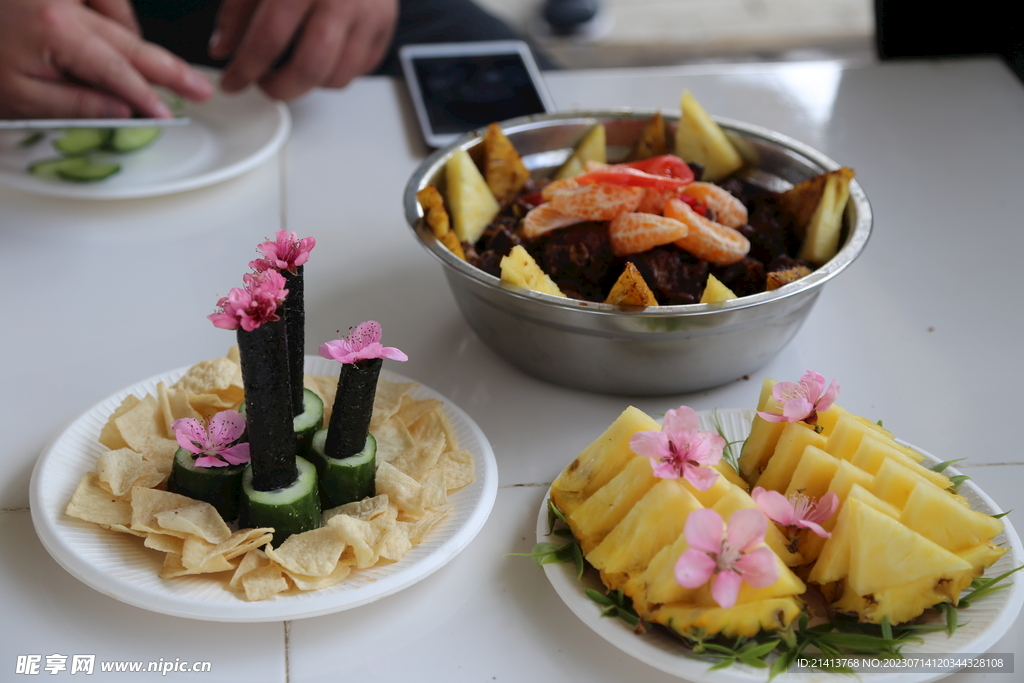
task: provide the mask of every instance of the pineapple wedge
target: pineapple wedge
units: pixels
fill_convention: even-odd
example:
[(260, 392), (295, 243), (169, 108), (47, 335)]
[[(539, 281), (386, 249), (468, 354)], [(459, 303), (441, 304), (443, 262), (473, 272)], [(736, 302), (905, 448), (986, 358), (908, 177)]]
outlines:
[(703, 292), (699, 303), (720, 303), (737, 298), (736, 294), (713, 275), (709, 275), (706, 286)]
[(606, 150), (606, 138), (605, 129), (602, 124), (597, 124), (590, 129), (576, 146), (572, 154), (553, 176), (552, 180), (557, 180), (574, 177), (583, 173), (586, 169), (587, 162), (592, 161), (602, 163), (607, 163)]
[(498, 214), (501, 208), (476, 165), (466, 151), (460, 149), (454, 153), (445, 165), (446, 185), (446, 198), (454, 231), (461, 242), (475, 243)]
[(497, 123), (491, 123), (486, 130), (483, 143), (485, 151), (484, 174), (486, 182), (497, 201), (502, 205), (506, 205), (514, 200), (529, 178), (530, 173), (523, 163), (518, 152)]
[(501, 280), (510, 284), (561, 297), (566, 297), (551, 279), (538, 265), (531, 255), (520, 245), (515, 245), (508, 255), (503, 257), (500, 262)]
[(816, 265), (820, 266), (835, 256), (838, 251), (843, 216), (849, 195), (850, 182), (854, 174), (853, 169), (842, 168), (827, 174), (821, 197), (807, 226), (799, 257)]
[(681, 106), (682, 114), (677, 127), (675, 141), (675, 153), (688, 162), (695, 162), (704, 165), (703, 181), (716, 182), (729, 176), (743, 166), (742, 158), (719, 125), (715, 122), (687, 89), (681, 96)]

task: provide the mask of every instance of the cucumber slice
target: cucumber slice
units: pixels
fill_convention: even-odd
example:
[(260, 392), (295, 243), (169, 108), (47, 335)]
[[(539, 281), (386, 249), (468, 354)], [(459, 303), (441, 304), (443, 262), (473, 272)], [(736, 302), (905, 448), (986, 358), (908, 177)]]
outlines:
[(97, 162), (86, 159), (87, 163), (80, 165), (57, 167), (56, 172), (58, 177), (65, 180), (69, 180), (75, 182), (95, 182), (103, 180), (115, 174), (121, 170), (120, 164), (114, 163), (107, 163)]
[(294, 429), (298, 443), (298, 451), (299, 455), (307, 457), (314, 434), (323, 427), (323, 401), (317, 394), (310, 390), (304, 388), (302, 394), (302, 402), (303, 412), (293, 418)]
[(321, 512), (316, 469), (308, 460), (298, 457), (296, 461), (298, 476), (294, 482), (288, 486), (272, 491), (258, 491), (253, 488), (253, 475), (251, 465), (245, 468), (242, 481), (243, 494), (240, 526), (244, 528), (254, 528), (271, 527), (275, 530), (272, 543), (276, 547), (291, 535), (321, 527)]
[[(310, 443), (314, 434), (323, 427), (323, 401), (316, 393), (304, 387), (302, 397), (303, 412), (293, 418), (293, 427), (298, 443), (299, 455), (306, 457), (310, 449)], [(245, 403), (244, 400), (237, 410), (244, 417), (246, 416)], [(244, 434), (241, 440), (247, 439)]]
[(214, 506), (226, 522), (231, 522), (239, 516), (242, 494), (242, 480), (246, 465), (238, 465), (219, 467), (203, 467), (195, 465), (195, 455), (184, 448), (179, 448), (175, 454), (171, 473), (167, 485), (168, 491), (209, 503)]
[(162, 130), (158, 127), (130, 127), (114, 129), (112, 134), (106, 144), (106, 148), (123, 153), (138, 150), (151, 144), (160, 136)]
[(109, 129), (93, 128), (75, 128), (66, 130), (62, 136), (53, 142), (54, 147), (63, 154), (69, 156), (78, 156), (102, 147), (111, 135)]
[(311, 457), (317, 468), (320, 478), (320, 494), (322, 509), (328, 509), (375, 495), (376, 441), (372, 434), (367, 434), (363, 450), (354, 455), (341, 459), (327, 457), (324, 452), (328, 429), (321, 429), (313, 436)]
[(58, 170), (85, 166), (89, 164), (88, 158), (80, 157), (58, 157), (39, 161), (29, 165), (28, 171), (37, 177), (55, 180), (59, 180)]

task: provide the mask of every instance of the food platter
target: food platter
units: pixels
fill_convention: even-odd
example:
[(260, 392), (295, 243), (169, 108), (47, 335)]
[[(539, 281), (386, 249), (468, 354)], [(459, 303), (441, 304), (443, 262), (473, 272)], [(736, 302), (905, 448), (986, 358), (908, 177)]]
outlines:
[(185, 103), (183, 114), (192, 119), (189, 125), (165, 127), (161, 136), (151, 146), (133, 153), (110, 156), (123, 166), (120, 172), (104, 181), (84, 184), (36, 177), (26, 170), (29, 164), (58, 155), (48, 142), (41, 142), (28, 148), (20, 148), (17, 143), (25, 137), (24, 131), (0, 131), (0, 184), (35, 194), (69, 198), (102, 200), (140, 198), (170, 194), (209, 186), (241, 175), (272, 157), (288, 138), (291, 126), (290, 113), (284, 104), (270, 99), (255, 88), (230, 98), (218, 90), (208, 102), (199, 104)]
[[(453, 509), (417, 545), (397, 562), (354, 571), (347, 580), (330, 588), (302, 593), (287, 593), (263, 602), (248, 602), (228, 589), (225, 578), (215, 575), (188, 576), (169, 580), (160, 579), (161, 553), (144, 548), (139, 539), (66, 516), (63, 512), (80, 478), (94, 467), (96, 458), (104, 449), (97, 441), (101, 428), (126, 395), (154, 393), (158, 382), (174, 383), (188, 368), (183, 368), (134, 384), (101, 401), (77, 418), (45, 448), (33, 471), (30, 492), (30, 507), (34, 526), (45, 548), (67, 571), (87, 585), (118, 600), (159, 613), (202, 620), (229, 622), (256, 622), (290, 620), (328, 614), (368, 604), (413, 585), (441, 568), (465, 548), (482, 528), (494, 504), (497, 490), (497, 466), (491, 446), (478, 426), (462, 410), (430, 388), (419, 384), (409, 392), (413, 398), (440, 400), (462, 447), (472, 453), (476, 478), (472, 484), (449, 494)], [(306, 357), (307, 374), (338, 375), (340, 364), (318, 357)], [(414, 381), (384, 369), (380, 378), (393, 382)]]
[[(665, 672), (696, 683), (765, 683), (768, 671), (737, 663), (723, 669), (708, 671), (715, 661), (689, 656), (681, 643), (664, 631), (653, 629), (641, 636), (622, 620), (601, 617), (601, 607), (585, 595), (585, 588), (601, 589), (599, 580), (586, 575), (583, 582), (577, 580), (575, 565), (570, 563), (544, 564), (544, 571), (555, 590), (572, 612), (606, 641), (638, 660)], [(922, 643), (910, 643), (903, 648), (904, 655), (927, 654), (985, 653), (1002, 637), (1014, 622), (1024, 604), (1024, 582), (1019, 579), (1006, 590), (978, 601), (960, 615), (960, 625), (951, 638), (944, 630), (925, 634)], [(701, 413), (701, 429), (713, 430), (716, 415), (728, 442), (745, 439), (754, 414), (754, 410), (728, 409)], [(1004, 517), (1005, 529), (993, 542), (1007, 544), (1010, 550), (986, 572), (986, 576), (994, 576), (1024, 564), (1024, 548), (1013, 526)], [(947, 676), (956, 670), (945, 671), (920, 671), (864, 672), (857, 674), (864, 683), (927, 683)], [(853, 680), (849, 675), (806, 670), (778, 675), (775, 680), (805, 683), (838, 683)], [(972, 508), (988, 514), (997, 514), (1001, 510), (982, 490), (968, 480), (959, 491), (970, 500)], [(547, 500), (546, 495), (537, 519), (537, 542), (549, 542)], [(941, 460), (917, 448), (934, 464)], [(952, 467), (945, 473), (956, 473)]]

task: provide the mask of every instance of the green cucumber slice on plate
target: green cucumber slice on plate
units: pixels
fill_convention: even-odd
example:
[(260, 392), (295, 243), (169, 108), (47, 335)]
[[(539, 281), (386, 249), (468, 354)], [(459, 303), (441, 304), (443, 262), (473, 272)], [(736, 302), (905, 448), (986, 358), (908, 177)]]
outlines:
[(259, 491), (254, 489), (252, 483), (253, 476), (251, 465), (245, 468), (242, 480), (243, 493), (240, 526), (246, 528), (274, 527), (273, 546), (278, 546), (291, 535), (321, 527), (321, 511), (316, 468), (306, 459), (298, 457), (296, 461), (298, 476), (294, 482), (288, 486), (272, 491)]
[(367, 434), (365, 445), (362, 451), (346, 458), (339, 459), (327, 457), (324, 452), (328, 429), (321, 429), (313, 435), (311, 457), (316, 465), (320, 478), (320, 493), (322, 509), (328, 509), (375, 495), (376, 441), (372, 434)]
[(63, 154), (69, 156), (77, 156), (100, 148), (105, 145), (111, 134), (109, 129), (95, 128), (74, 128), (65, 130), (61, 137), (53, 141), (53, 147)]
[(81, 167), (89, 164), (89, 160), (84, 157), (59, 157), (46, 159), (33, 163), (28, 168), (29, 172), (38, 177), (55, 180), (61, 179), (58, 173), (58, 169), (69, 169), (77, 167)]
[(120, 164), (99, 162), (86, 159), (87, 163), (83, 165), (79, 165), (59, 167), (56, 170), (57, 176), (62, 179), (77, 182), (95, 182), (104, 180), (117, 173), (121, 170)]
[(195, 465), (195, 454), (183, 448), (179, 448), (175, 454), (171, 472), (167, 485), (168, 491), (181, 494), (213, 505), (224, 520), (230, 522), (239, 516), (242, 494), (242, 480), (246, 465), (233, 465), (221, 467), (203, 467)]
[[(293, 427), (298, 443), (298, 454), (304, 456), (308, 454), (312, 437), (323, 425), (323, 401), (316, 393), (309, 389), (303, 389), (303, 412), (293, 418)], [(245, 401), (238, 407), (238, 412), (245, 416)], [(243, 434), (243, 439), (247, 438)]]
[(140, 127), (115, 128), (105, 146), (109, 149), (122, 153), (136, 151), (149, 145), (160, 136), (162, 130), (158, 127)]

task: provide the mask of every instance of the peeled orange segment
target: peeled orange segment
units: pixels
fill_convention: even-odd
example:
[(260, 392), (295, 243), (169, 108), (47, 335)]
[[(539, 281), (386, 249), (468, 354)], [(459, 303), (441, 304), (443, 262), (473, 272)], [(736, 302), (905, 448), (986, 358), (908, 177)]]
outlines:
[(572, 216), (568, 216), (555, 209), (549, 201), (532, 209), (524, 216), (521, 224), (523, 236), (527, 238), (532, 239), (557, 229), (580, 223), (583, 219)]
[(750, 250), (750, 242), (736, 230), (707, 219), (699, 215), (686, 203), (673, 197), (666, 202), (663, 215), (683, 223), (689, 228), (688, 233), (685, 237), (675, 241), (678, 246), (688, 251), (699, 258), (718, 265), (730, 265), (743, 259)]
[(745, 206), (739, 199), (723, 188), (715, 184), (704, 182), (695, 182), (682, 189), (683, 193), (693, 196), (714, 212), (716, 222), (730, 228), (737, 228), (744, 225), (748, 222), (748, 212)]
[(581, 220), (596, 221), (608, 221), (622, 214), (635, 211), (643, 199), (645, 192), (644, 188), (610, 184), (592, 184), (566, 190), (555, 195), (549, 202), (553, 210), (567, 216), (573, 216)]
[(541, 190), (541, 196), (546, 201), (550, 201), (555, 195), (580, 187), (575, 177), (570, 177), (552, 181)]
[(665, 202), (670, 198), (675, 197), (679, 190), (661, 190), (654, 188), (647, 188), (644, 197), (636, 211), (643, 213), (662, 214), (664, 209)]
[(642, 252), (654, 247), (678, 241), (687, 235), (688, 229), (686, 225), (675, 219), (648, 213), (625, 213), (610, 221), (608, 232), (611, 248), (614, 255), (619, 257)]

